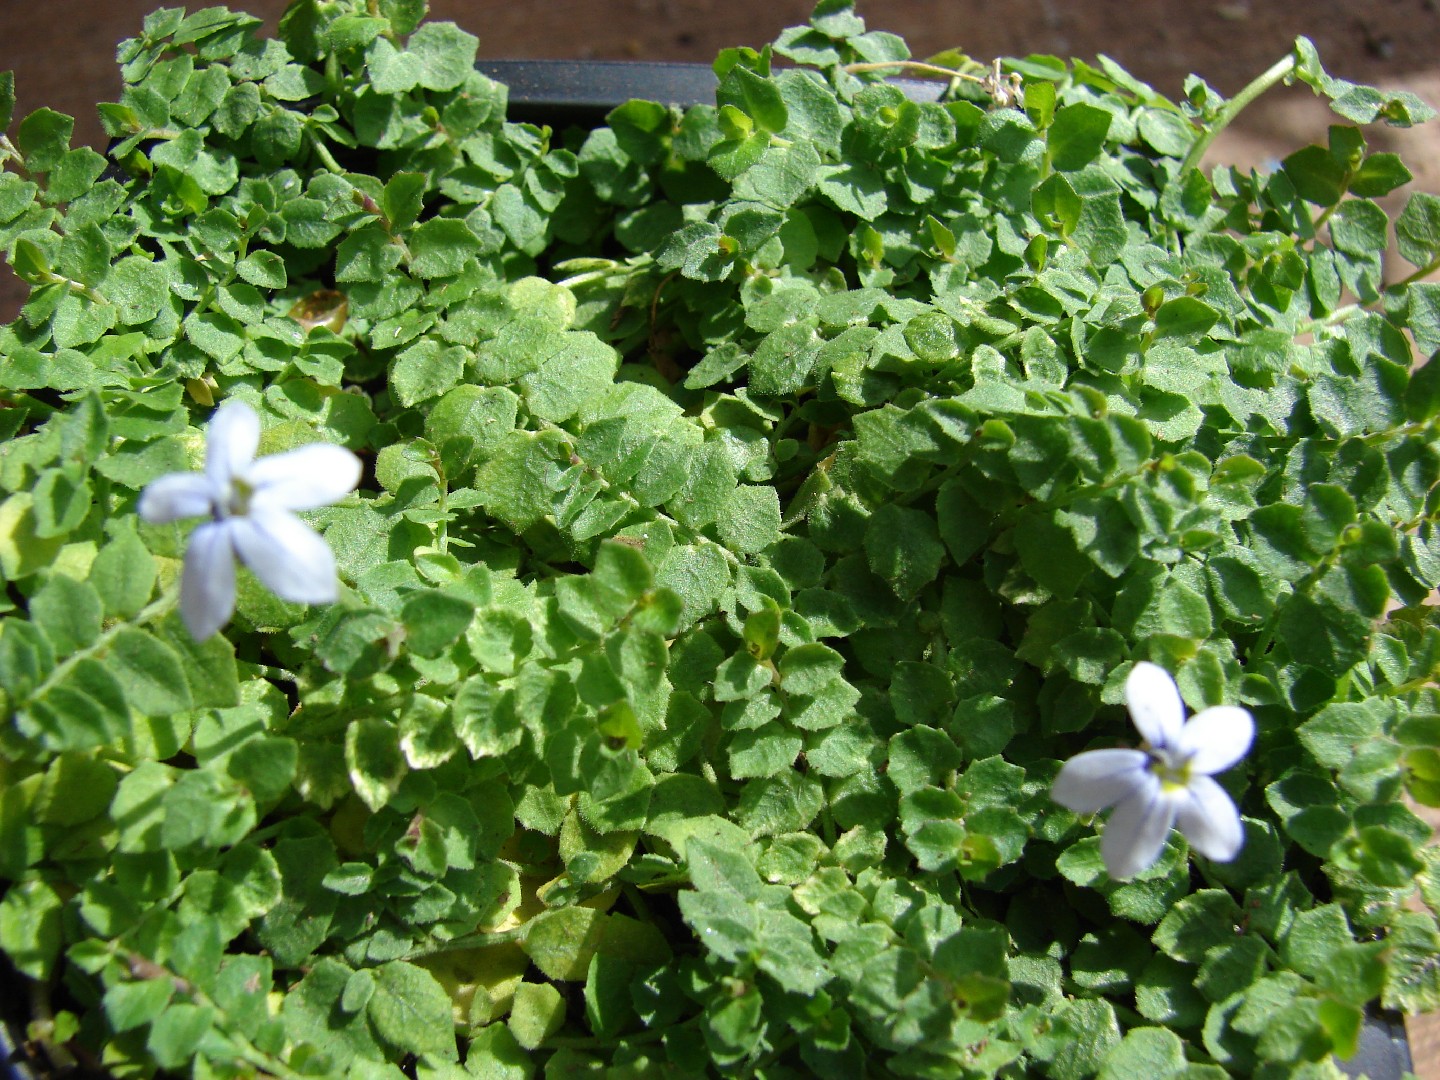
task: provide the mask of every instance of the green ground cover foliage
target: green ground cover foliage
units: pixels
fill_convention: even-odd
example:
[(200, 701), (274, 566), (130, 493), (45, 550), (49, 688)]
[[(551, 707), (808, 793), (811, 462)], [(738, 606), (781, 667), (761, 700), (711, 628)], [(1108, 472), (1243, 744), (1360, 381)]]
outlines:
[[(722, 53), (716, 103), (683, 110), (632, 100), (593, 132), (508, 122), (506, 89), (475, 71), (476, 38), (424, 16), (424, 0), (304, 0), (264, 39), (255, 19), (220, 8), (157, 11), (120, 51), (126, 90), (102, 111), (112, 149), (71, 148), (71, 119), (48, 110), (13, 119), (13, 86), (0, 78), (0, 247), (32, 291), (18, 320), (0, 329), (0, 881), (0, 948), (38, 987), (34, 1036), (124, 1076), (611, 1077), (1329, 1076), (1354, 1046), (1367, 1002), (1412, 1011), (1440, 1006), (1437, 922), (1440, 874), (1428, 830), (1402, 799), (1440, 804), (1439, 494), (1440, 294), (1440, 197), (1413, 193), (1393, 222), (1376, 201), (1410, 179), (1394, 154), (1369, 152), (1360, 124), (1425, 120), (1422, 103), (1328, 77), (1306, 40), (1255, 85), (1298, 79), (1332, 101), (1337, 126), (1267, 172), (1196, 168), (1201, 149), (1239, 108), (1194, 78), (1171, 100), (1106, 61), (1012, 60), (997, 79), (957, 53), (944, 100), (914, 102), (884, 78), (908, 73), (906, 45), (832, 0), (766, 50)], [(173, 607), (188, 526), (141, 523), (137, 493), (160, 475), (199, 466), (213, 404), (234, 397), (261, 412), (264, 454), (324, 439), (366, 460), (359, 492), (309, 516), (338, 557), (342, 602), (318, 609), (285, 604), (242, 575), (236, 619), (222, 636), (193, 643)], [(1243, 812), (1248, 842), (1232, 864), (1194, 858), (1177, 834), (1154, 867), (1124, 883), (1105, 875), (1096, 829), (1048, 798), (1059, 764), (1086, 748), (1134, 744), (1120, 690), (1138, 659), (1172, 670), (1190, 707), (1243, 704), (1259, 726), (1255, 750), (1221, 779)]]

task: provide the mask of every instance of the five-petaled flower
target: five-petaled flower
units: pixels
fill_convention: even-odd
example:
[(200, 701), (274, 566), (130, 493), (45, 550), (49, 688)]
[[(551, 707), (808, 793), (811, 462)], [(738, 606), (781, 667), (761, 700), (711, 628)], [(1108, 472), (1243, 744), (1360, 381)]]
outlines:
[(1219, 862), (1235, 859), (1244, 841), (1243, 828), (1234, 802), (1211, 775), (1229, 769), (1247, 753), (1254, 738), (1254, 721), (1247, 711), (1234, 705), (1207, 708), (1186, 721), (1184, 706), (1174, 679), (1156, 664), (1137, 662), (1126, 681), (1125, 696), (1131, 719), (1147, 743), (1143, 749), (1107, 749), (1084, 752), (1065, 763), (1052, 786), (1052, 798), (1077, 813), (1090, 814), (1115, 806), (1101, 838), (1101, 853), (1111, 878), (1126, 879), (1155, 863), (1172, 827), (1178, 827), (1196, 851)]
[(334, 503), (357, 486), (362, 465), (352, 452), (333, 444), (315, 443), (255, 461), (260, 435), (260, 419), (249, 405), (233, 399), (220, 406), (208, 424), (205, 472), (168, 474), (145, 487), (137, 511), (147, 522), (162, 523), (203, 515), (211, 519), (193, 530), (184, 559), (179, 612), (193, 638), (205, 641), (230, 619), (235, 605), (236, 557), (266, 586), (284, 600), (301, 603), (332, 603), (338, 596), (336, 563), (326, 541), (293, 513)]

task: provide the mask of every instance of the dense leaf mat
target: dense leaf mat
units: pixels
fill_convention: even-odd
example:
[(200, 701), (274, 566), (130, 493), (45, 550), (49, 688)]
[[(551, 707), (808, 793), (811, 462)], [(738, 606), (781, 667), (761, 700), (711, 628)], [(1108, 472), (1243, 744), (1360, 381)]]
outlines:
[[(835, 0), (770, 48), (722, 53), (717, 104), (681, 110), (632, 100), (592, 132), (506, 123), (506, 89), (474, 71), (475, 37), (423, 17), (423, 0), (303, 0), (265, 40), (255, 19), (217, 8), (157, 11), (119, 52), (127, 89), (104, 113), (109, 155), (69, 147), (70, 119), (43, 109), (11, 125), (12, 85), (0, 78), (0, 247), (33, 290), (20, 318), (0, 331), (0, 683), (8, 717), (0, 731), (0, 948), (37, 984), (34, 1034), (52, 1053), (134, 1076), (822, 1076), (1327, 1076), (1354, 1044), (1367, 1003), (1419, 1010), (1440, 1004), (1434, 908), (1440, 893), (1428, 831), (1401, 798), (1440, 804), (1440, 625), (1426, 599), (1440, 582), (1440, 365), (1414, 366), (1440, 343), (1440, 198), (1416, 193), (1392, 223), (1376, 201), (1410, 178), (1394, 154), (1370, 154), (1356, 123), (1424, 120), (1423, 104), (1328, 77), (1307, 40), (1231, 102), (1195, 78), (1171, 101), (1106, 61), (915, 62)], [(234, 622), (197, 645), (175, 611), (187, 523), (148, 525), (134, 511), (145, 484), (202, 465), (205, 423), (227, 398), (260, 412), (263, 455), (327, 440), (365, 459), (359, 492), (307, 516), (335, 553), (343, 589), (334, 606), (287, 605), (242, 573)], [(1219, 778), (1245, 817), (1240, 858), (1210, 863), (1173, 834), (1155, 866), (1122, 883), (1105, 875), (1097, 830), (1049, 797), (1060, 764), (1083, 750), (1134, 744), (1121, 690), (1140, 659), (1172, 671), (1191, 711), (1239, 704), (1258, 724), (1254, 751)], [(1285, 78), (1311, 85), (1346, 122), (1263, 173), (1196, 167), (1205, 146), (1252, 96)], [(942, 101), (912, 102), (888, 75), (939, 78)], [(1408, 267), (1383, 277), (1392, 238)]]

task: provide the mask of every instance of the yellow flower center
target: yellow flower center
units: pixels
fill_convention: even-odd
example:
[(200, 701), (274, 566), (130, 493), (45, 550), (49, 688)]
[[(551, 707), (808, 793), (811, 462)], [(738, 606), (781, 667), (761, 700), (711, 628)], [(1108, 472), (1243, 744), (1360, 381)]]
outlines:
[(1191, 755), (1183, 755), (1173, 750), (1165, 749), (1147, 748), (1150, 759), (1148, 768), (1159, 780), (1164, 791), (1171, 792), (1189, 788), (1192, 776)]
[(255, 489), (248, 481), (240, 477), (232, 477), (225, 503), (220, 509), (220, 516), (224, 517), (239, 516), (246, 516), (249, 512), (249, 505)]

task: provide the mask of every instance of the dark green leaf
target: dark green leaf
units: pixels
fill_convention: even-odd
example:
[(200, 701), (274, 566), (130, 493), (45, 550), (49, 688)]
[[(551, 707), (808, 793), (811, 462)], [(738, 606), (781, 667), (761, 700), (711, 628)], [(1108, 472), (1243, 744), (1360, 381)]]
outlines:
[(375, 993), (370, 997), (366, 1012), (379, 1037), (398, 1051), (419, 1054), (432, 1054), (442, 1060), (455, 1061), (458, 1055), (453, 1029), (449, 996), (432, 975), (424, 969), (402, 961), (393, 961), (374, 969)]
[(1112, 121), (1111, 114), (1106, 110), (1082, 102), (1062, 106), (1056, 113), (1045, 137), (1052, 166), (1063, 172), (1079, 171), (1095, 159), (1101, 152)]

